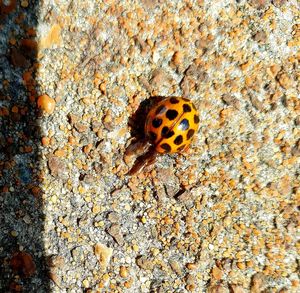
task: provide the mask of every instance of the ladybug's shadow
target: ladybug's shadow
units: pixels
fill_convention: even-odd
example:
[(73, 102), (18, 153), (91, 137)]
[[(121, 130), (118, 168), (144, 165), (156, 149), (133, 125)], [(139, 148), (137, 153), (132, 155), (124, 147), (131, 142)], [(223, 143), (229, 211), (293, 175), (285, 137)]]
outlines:
[(131, 138), (133, 138), (130, 144), (131, 145), (137, 142), (138, 141), (142, 141), (147, 139), (144, 129), (145, 129), (145, 125), (148, 113), (153, 106), (158, 103), (166, 97), (158, 96), (153, 96), (149, 98), (140, 103), (140, 104), (138, 108), (129, 118), (128, 125), (130, 129)]
[(147, 118), (147, 116), (151, 108), (163, 99), (165, 98), (157, 95), (143, 101), (133, 115), (129, 119), (128, 125), (130, 129), (132, 139), (130, 143), (127, 147), (125, 152), (125, 156), (137, 155), (137, 157), (134, 164), (128, 173), (128, 175), (132, 175), (138, 172), (143, 169), (147, 165), (151, 165), (155, 160), (156, 156), (156, 152), (145, 132), (145, 125)]

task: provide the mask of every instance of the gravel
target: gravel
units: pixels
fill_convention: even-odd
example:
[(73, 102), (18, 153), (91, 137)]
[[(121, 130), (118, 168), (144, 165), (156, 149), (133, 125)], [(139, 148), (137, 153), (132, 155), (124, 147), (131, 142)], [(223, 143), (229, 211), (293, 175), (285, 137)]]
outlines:
[[(300, 25), (299, 1), (162, 1), (158, 0), (126, 1), (111, 0), (99, 1), (25, 1), (0, 1), (0, 184), (0, 292), (299, 292), (300, 218), (299, 210), (300, 96)], [(182, 96), (190, 98), (199, 110), (201, 128), (189, 150), (182, 154), (159, 156), (156, 163), (131, 177), (127, 175), (137, 156), (127, 157), (126, 150), (133, 140), (142, 137), (143, 119), (134, 120), (143, 106), (151, 104), (157, 96)]]

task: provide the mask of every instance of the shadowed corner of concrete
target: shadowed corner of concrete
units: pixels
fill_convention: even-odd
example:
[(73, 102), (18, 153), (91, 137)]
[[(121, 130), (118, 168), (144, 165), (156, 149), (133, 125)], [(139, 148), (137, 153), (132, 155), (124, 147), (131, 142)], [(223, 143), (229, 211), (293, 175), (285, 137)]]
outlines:
[(41, 175), (39, 171), (39, 156), (40, 130), (37, 121), (38, 114), (35, 103), (37, 92), (37, 86), (35, 82), (37, 46), (36, 37), (36, 28), (38, 21), (39, 1), (0, 1), (0, 135), (0, 266), (0, 292), (49, 292), (49, 283), (47, 263), (44, 254), (43, 232), (44, 222), (41, 182)]

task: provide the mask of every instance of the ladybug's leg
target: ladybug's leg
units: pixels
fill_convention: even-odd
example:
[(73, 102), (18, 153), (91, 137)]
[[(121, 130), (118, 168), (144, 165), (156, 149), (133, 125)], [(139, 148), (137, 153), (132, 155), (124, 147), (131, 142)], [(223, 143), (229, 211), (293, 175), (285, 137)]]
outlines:
[(135, 155), (139, 155), (143, 153), (149, 148), (149, 144), (147, 140), (148, 139), (143, 139), (145, 140), (139, 140), (131, 142), (129, 146), (127, 148), (125, 152), (125, 155), (128, 156)]
[(157, 155), (157, 152), (154, 152), (150, 154), (149, 153), (149, 157), (148, 155), (146, 166), (149, 166), (155, 163)]
[(155, 150), (156, 149), (151, 148), (143, 155), (137, 158), (133, 166), (129, 172), (128, 171), (128, 175), (133, 175), (140, 172), (143, 168), (150, 165), (154, 163), (156, 159), (157, 153)]
[(187, 152), (185, 151), (189, 150), (190, 146), (190, 144), (188, 144), (182, 151), (183, 152)]

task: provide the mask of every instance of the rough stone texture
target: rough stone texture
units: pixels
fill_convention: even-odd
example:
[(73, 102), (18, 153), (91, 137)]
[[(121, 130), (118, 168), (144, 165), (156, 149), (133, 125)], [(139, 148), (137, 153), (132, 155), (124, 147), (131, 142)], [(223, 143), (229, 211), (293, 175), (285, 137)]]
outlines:
[[(299, 292), (299, 259), (300, 187), (299, 175), (300, 53), (299, 1), (182, 1), (123, 1), (115, 0), (93, 1), (46, 1), (0, 1), (0, 149), (0, 290), (32, 292), (232, 292)], [(134, 133), (143, 126), (130, 124), (141, 104), (149, 102), (153, 96), (186, 96), (195, 103), (200, 113), (200, 130), (189, 150), (182, 154), (158, 157), (156, 163), (133, 176), (126, 175), (134, 160), (124, 161), (124, 154)], [(37, 108), (37, 98), (45, 94), (56, 101), (53, 114), (42, 113)], [(30, 265), (17, 259), (15, 255), (25, 255)]]

